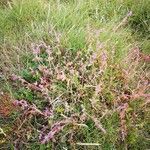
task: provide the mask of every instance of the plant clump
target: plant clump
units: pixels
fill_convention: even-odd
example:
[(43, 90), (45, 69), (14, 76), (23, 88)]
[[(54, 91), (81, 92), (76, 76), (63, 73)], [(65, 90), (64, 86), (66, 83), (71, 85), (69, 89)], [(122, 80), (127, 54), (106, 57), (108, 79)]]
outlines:
[[(18, 113), (18, 117), (21, 122), (14, 133), (14, 144), (16, 148), (21, 147), (26, 142), (32, 143), (34, 141), (44, 144), (50, 144), (52, 146), (59, 147), (59, 143), (62, 143), (68, 147), (72, 148), (77, 146), (76, 143), (88, 143), (87, 134), (91, 134), (95, 131), (99, 134), (95, 138), (99, 144), (103, 141), (103, 137), (105, 143), (109, 142), (117, 147), (119, 141), (124, 147), (128, 142), (132, 147), (132, 143), (129, 142), (130, 138), (130, 131), (133, 127), (134, 132), (138, 132), (140, 126), (146, 124), (147, 122), (143, 124), (141, 120), (138, 119), (138, 115), (143, 108), (146, 109), (149, 102), (148, 86), (149, 88), (148, 74), (145, 74), (144, 70), (144, 66), (139, 67), (141, 60), (138, 48), (132, 48), (124, 59), (118, 64), (113, 63), (108, 57), (110, 58), (110, 54), (104, 48), (95, 51), (91, 50), (84, 52), (81, 51), (75, 52), (68, 51), (60, 48), (54, 48), (42, 41), (40, 44), (32, 44), (31, 49), (33, 53), (30, 62), (31, 65), (28, 69), (28, 75), (12, 75), (11, 78), (14, 87), (24, 87), (34, 98), (30, 102), (26, 96), (21, 99), (15, 100), (13, 103), (14, 107), (21, 108)], [(119, 122), (114, 124), (114, 129), (110, 129), (109, 122), (114, 121)], [(115, 134), (115, 139), (111, 139), (111, 134)], [(135, 137), (134, 142), (137, 142), (139, 137)], [(29, 131), (26, 131), (26, 126), (29, 126)], [(90, 139), (91, 144), (94, 139)], [(19, 136), (22, 132), (23, 136)]]

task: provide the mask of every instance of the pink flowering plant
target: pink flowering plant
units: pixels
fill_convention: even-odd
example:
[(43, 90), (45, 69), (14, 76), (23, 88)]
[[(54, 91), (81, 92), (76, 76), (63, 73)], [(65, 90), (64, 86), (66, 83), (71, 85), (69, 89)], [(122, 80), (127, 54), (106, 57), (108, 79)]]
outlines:
[[(142, 72), (143, 68), (139, 72), (137, 67), (131, 68), (140, 63), (140, 57), (137, 53), (137, 51), (130, 50), (126, 58), (120, 61), (120, 64), (113, 63), (113, 58), (112, 54), (107, 51), (102, 47), (98, 50), (91, 50), (84, 52), (79, 51), (77, 52), (73, 52), (56, 47), (52, 47), (44, 42), (39, 43), (41, 44), (32, 44), (31, 49), (33, 53), (30, 61), (30, 67), (22, 71), (21, 75), (12, 75), (11, 78), (14, 87), (19, 87), (16, 99), (13, 103), (14, 107), (19, 108), (18, 117), (22, 124), (18, 124), (14, 134), (15, 140), (14, 144), (16, 148), (20, 147), (26, 142), (31, 142), (36, 139), (39, 144), (49, 144), (53, 147), (54, 145), (59, 147), (59, 143), (69, 144), (69, 147), (74, 147), (77, 142), (86, 142), (83, 138), (92, 134), (92, 130), (105, 138), (104, 143), (111, 142), (109, 137), (113, 134), (116, 138), (112, 139), (116, 144), (119, 140), (122, 144), (126, 142), (130, 136), (129, 130), (137, 121), (134, 115), (138, 115), (138, 111), (134, 109), (134, 104), (138, 106), (140, 110), (147, 105), (150, 96), (148, 93), (148, 83), (147, 76)], [(28, 132), (24, 126), (28, 124), (30, 128)], [(115, 117), (119, 122), (113, 122)], [(130, 76), (134, 71), (136, 75)], [(133, 128), (137, 133), (137, 127)], [(129, 85), (134, 82), (133, 86)], [(138, 83), (134, 81), (138, 79)], [(110, 128), (112, 124), (114, 128)], [(21, 138), (20, 134), (24, 134)], [(98, 136), (94, 138), (98, 140)], [(111, 57), (112, 59), (107, 59)]]

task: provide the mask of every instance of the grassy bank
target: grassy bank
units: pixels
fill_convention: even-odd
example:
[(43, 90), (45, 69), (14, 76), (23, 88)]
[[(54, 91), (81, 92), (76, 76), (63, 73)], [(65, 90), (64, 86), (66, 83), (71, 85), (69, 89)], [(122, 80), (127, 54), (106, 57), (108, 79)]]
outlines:
[(0, 12), (0, 72), (1, 93), (0, 100), (0, 144), (3, 149), (57, 149), (87, 149), (91, 150), (102, 149), (106, 150), (117, 149), (149, 149), (149, 144), (149, 77), (149, 14), (148, 1), (143, 0), (135, 1), (122, 1), (118, 0), (110, 1), (96, 0), (86, 1), (82, 0), (78, 1), (49, 1), (37, 0), (36, 2), (31, 0), (15, 0), (1, 3)]

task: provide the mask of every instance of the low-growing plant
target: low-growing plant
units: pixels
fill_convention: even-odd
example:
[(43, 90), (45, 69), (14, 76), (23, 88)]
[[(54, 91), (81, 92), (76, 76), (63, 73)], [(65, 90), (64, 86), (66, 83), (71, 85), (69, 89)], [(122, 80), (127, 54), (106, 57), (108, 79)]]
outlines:
[[(139, 121), (139, 112), (143, 108), (147, 109), (147, 105), (149, 96), (148, 91), (148, 83), (147, 74), (142, 70), (144, 69), (140, 64), (140, 57), (138, 48), (131, 49), (126, 57), (118, 64), (114, 63), (110, 59), (110, 54), (102, 49), (95, 51), (90, 50), (85, 52), (79, 51), (73, 53), (69, 51), (52, 47), (43, 42), (40, 44), (32, 44), (33, 57), (30, 63), (36, 66), (29, 69), (27, 74), (20, 74), (23, 76), (13, 75), (11, 76), (11, 80), (15, 83), (17, 87), (23, 86), (28, 92), (29, 96), (25, 96), (23, 100), (21, 96), (17, 97), (18, 99), (13, 102), (14, 106), (20, 108), (20, 123), (13, 134), (14, 147), (18, 148), (29, 147), (24, 143), (32, 144), (36, 142), (52, 147), (60, 150), (62, 147), (71, 149), (85, 147), (93, 143), (92, 149), (97, 146), (105, 149), (118, 148), (121, 144), (123, 148), (139, 148), (141, 145), (146, 148), (148, 146), (148, 142), (136, 145), (141, 138), (148, 138), (139, 132), (139, 126), (147, 124), (147, 119)], [(35, 96), (30, 99), (30, 92)], [(138, 69), (140, 65), (142, 69)], [(134, 130), (130, 131), (134, 126)], [(33, 77), (38, 76), (38, 79)], [(29, 73), (31, 77), (29, 79)]]
[[(134, 0), (121, 1), (119, 0), (108, 1), (104, 0), (91, 0), (87, 1), (83, 0), (78, 1), (74, 0), (35, 0), (8, 0), (4, 5), (0, 5), (0, 85), (0, 149), (54, 149), (58, 150), (67, 149), (87, 149), (91, 150), (102, 149), (106, 150), (117, 149), (127, 149), (144, 150), (150, 148), (149, 141), (149, 97), (149, 64), (150, 58), (148, 49), (149, 45), (148, 26), (149, 1), (145, 0)], [(148, 53), (143, 55), (142, 51)]]

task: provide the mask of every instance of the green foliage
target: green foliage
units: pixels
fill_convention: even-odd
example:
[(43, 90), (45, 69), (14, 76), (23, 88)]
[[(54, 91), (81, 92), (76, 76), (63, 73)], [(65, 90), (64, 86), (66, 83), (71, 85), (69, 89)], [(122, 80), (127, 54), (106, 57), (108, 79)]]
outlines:
[(150, 30), (150, 15), (149, 17), (150, 10), (149, 8), (150, 2), (145, 0), (139, 0), (138, 2), (135, 0), (131, 1), (131, 0), (128, 1), (127, 2), (126, 0), (125, 5), (127, 5), (129, 9), (133, 11), (133, 16), (131, 18), (130, 23), (132, 27), (132, 28), (140, 33), (142, 37), (146, 37), (149, 36)]
[[(0, 5), (0, 70), (7, 75), (5, 80), (9, 79), (4, 86), (14, 99), (25, 100), (29, 105), (33, 105), (42, 111), (51, 104), (55, 115), (47, 119), (38, 115), (28, 116), (23, 117), (24, 113), (18, 112), (10, 117), (12, 122), (15, 123), (17, 116), (23, 122), (14, 134), (8, 134), (12, 141), (6, 141), (6, 144), (11, 144), (13, 148), (12, 140), (16, 140), (21, 133), (20, 143), (21, 149), (38, 149), (42, 150), (49, 149), (88, 149), (92, 150), (101, 149), (107, 150), (112, 149), (147, 149), (149, 146), (149, 123), (147, 99), (141, 98), (141, 93), (144, 95), (148, 90), (143, 88), (147, 77), (148, 71), (141, 64), (136, 52), (134, 52), (135, 46), (139, 46), (142, 51), (149, 55), (149, 16), (150, 12), (148, 0), (128, 0), (124, 1), (118, 0), (79, 0), (81, 1), (73, 0), (13, 0), (8, 3), (2, 1)], [(47, 144), (40, 144), (38, 140), (39, 132), (44, 125), (50, 130), (53, 124), (60, 121), (64, 117), (68, 118), (75, 114), (75, 124), (70, 124), (64, 127), (62, 131), (55, 136), (57, 142), (51, 141)], [(12, 72), (17, 74), (22, 79), (15, 82), (10, 81), (10, 76)], [(35, 44), (42, 52), (36, 55), (32, 53), (35, 49), (31, 46)], [(79, 145), (76, 143), (99, 143), (101, 146)], [(122, 24), (122, 22), (127, 16), (131, 10), (133, 14)], [(89, 116), (83, 121), (84, 108)], [(107, 133), (104, 133), (98, 127), (102, 124)], [(44, 68), (48, 69), (50, 75), (46, 77)], [(40, 43), (45, 44), (45, 48), (38, 47)], [(51, 56), (48, 56), (47, 49), (51, 51)], [(128, 103), (127, 109), (122, 107)], [(98, 121), (98, 126), (95, 122), (95, 117)], [(33, 87), (40, 88), (40, 92)], [(121, 138), (123, 133), (126, 139)], [(1, 123), (7, 122), (0, 119)], [(44, 86), (46, 86), (46, 96)], [(125, 125), (120, 123), (125, 121)], [(123, 113), (120, 112), (123, 108)], [(47, 100), (47, 94), (49, 99)]]

